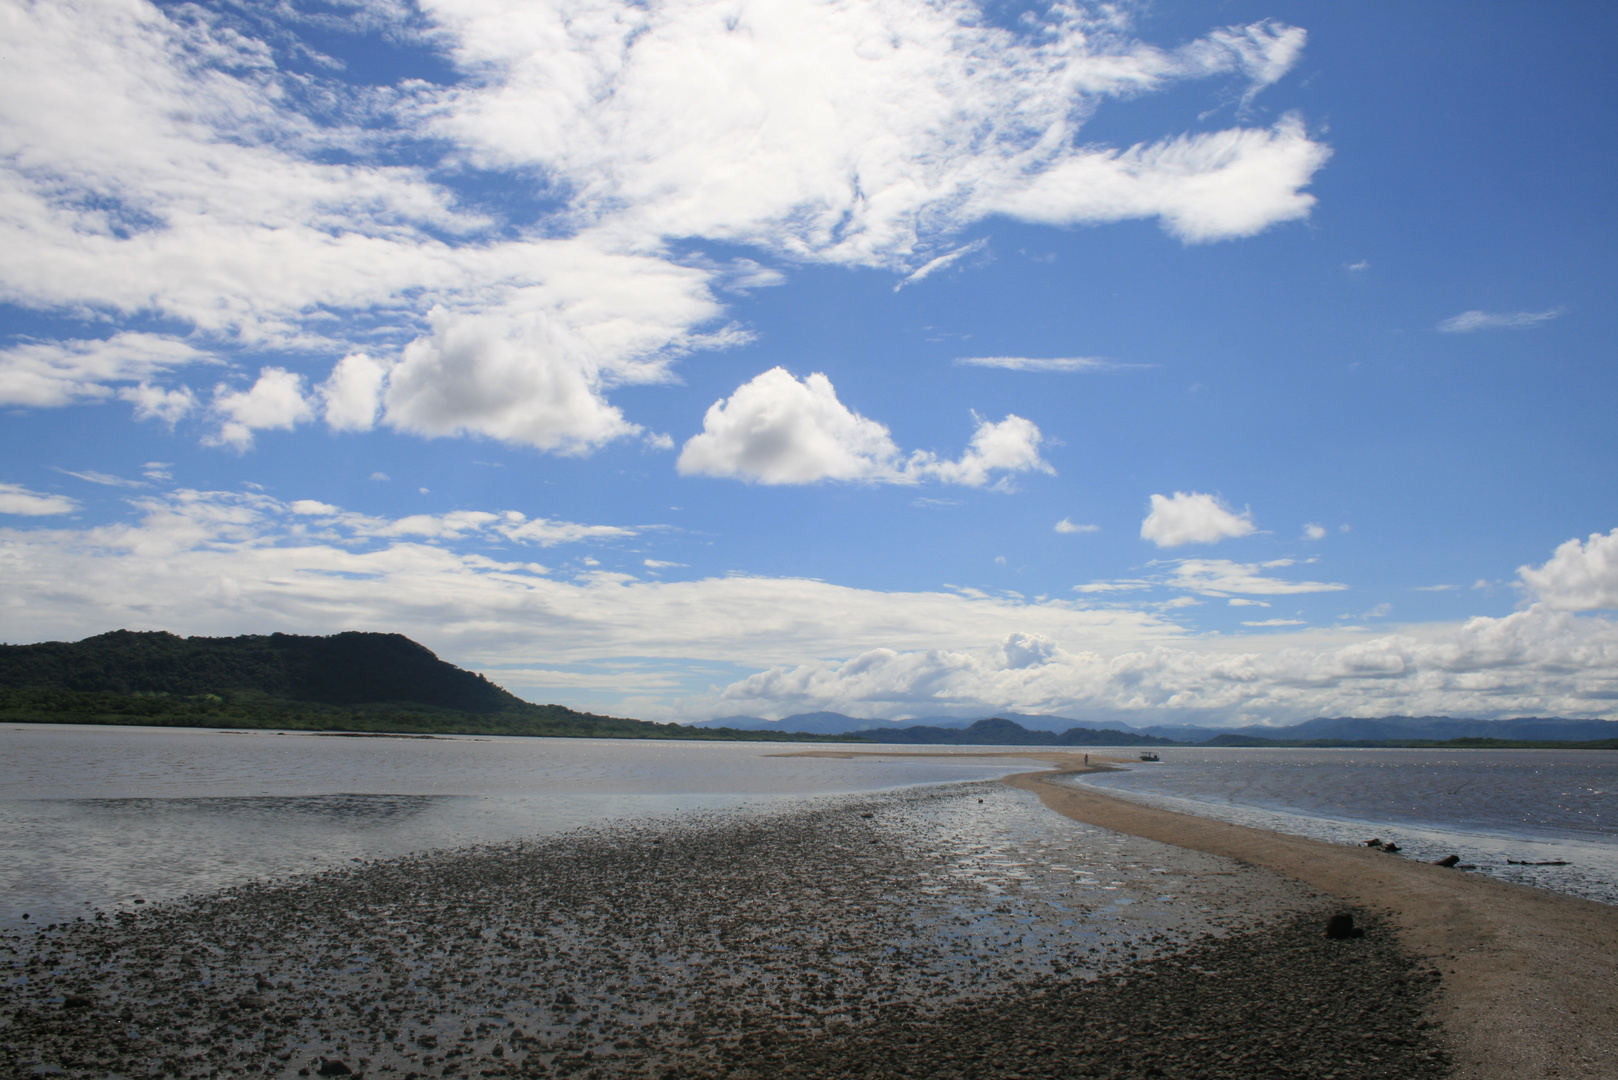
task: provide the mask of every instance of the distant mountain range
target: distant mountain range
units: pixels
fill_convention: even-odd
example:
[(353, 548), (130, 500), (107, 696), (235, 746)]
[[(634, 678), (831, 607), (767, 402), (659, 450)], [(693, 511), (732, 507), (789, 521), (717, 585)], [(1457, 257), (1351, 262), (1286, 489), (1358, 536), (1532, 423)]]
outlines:
[(965, 727), (909, 726), (894, 730), (861, 733), (874, 742), (907, 744), (1090, 746), (1129, 746), (1174, 745), (1172, 740), (1139, 733), (1110, 729), (1092, 729), (1076, 727), (1060, 733), (1040, 730), (1032, 731), (1009, 719), (995, 717), (976, 721)]
[(1013, 713), (974, 717), (925, 717), (907, 721), (862, 719), (831, 712), (801, 714), (778, 721), (739, 715), (685, 726), (580, 713), (562, 706), (527, 703), (482, 676), (440, 660), (425, 647), (399, 634), (347, 632), (323, 637), (277, 634), (213, 638), (120, 630), (73, 642), (0, 645), (0, 719), (17, 722), (147, 724), (172, 726), (633, 738), (817, 740), (921, 744), (1077, 746), (1194, 744), (1234, 746), (1441, 743), (1456, 739), (1586, 743), (1618, 739), (1618, 721), (1529, 718), (1492, 721), (1438, 717), (1320, 718), (1289, 726), (1224, 728), (1166, 724), (1140, 728), (1113, 720)]
[[(1139, 728), (1110, 721), (1104, 726), (1070, 717), (1005, 712), (981, 718), (927, 717), (901, 721), (854, 718), (833, 711), (792, 715), (776, 722), (749, 716), (730, 716), (693, 725), (748, 730), (860, 735), (874, 741), (900, 743), (920, 742), (982, 744), (982, 739), (958, 734), (988, 722), (1009, 723), (1025, 736), (1047, 733), (1061, 736), (1061, 742), (1034, 741), (1044, 745), (1160, 745), (1167, 742), (1206, 745), (1243, 745), (1317, 743), (1443, 742), (1456, 739), (1487, 739), (1513, 741), (1593, 741), (1618, 739), (1618, 721), (1534, 717), (1497, 720), (1440, 717), (1318, 718), (1292, 725), (1224, 728), (1184, 725), (1161, 725)], [(997, 727), (1003, 744), (1013, 745), (1031, 742), (1007, 727)]]

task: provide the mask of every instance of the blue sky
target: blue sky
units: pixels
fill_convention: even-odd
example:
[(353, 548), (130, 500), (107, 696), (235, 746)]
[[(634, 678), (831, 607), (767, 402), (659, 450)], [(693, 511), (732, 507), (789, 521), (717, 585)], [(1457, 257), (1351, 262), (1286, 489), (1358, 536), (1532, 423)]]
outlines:
[(1613, 12), (1608, 5), (1178, 3), (1054, 6), (953, 3), (378, 3), (169, 5), (5, 2), (0, 51), (0, 540), (5, 640), (72, 639), (120, 627), (190, 633), (398, 631), (534, 700), (660, 720), (831, 709), (873, 718), (1039, 711), (1111, 722), (1282, 723), (1319, 715), (1618, 716), (1618, 382), (1613, 362)]

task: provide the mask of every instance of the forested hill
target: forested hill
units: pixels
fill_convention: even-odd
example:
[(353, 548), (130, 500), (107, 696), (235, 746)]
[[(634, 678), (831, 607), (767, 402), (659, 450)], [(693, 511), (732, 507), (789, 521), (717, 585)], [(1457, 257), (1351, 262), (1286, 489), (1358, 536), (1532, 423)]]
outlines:
[(11, 689), (40, 688), (88, 693), (163, 695), (179, 697), (248, 695), (288, 701), (343, 706), (370, 704), (410, 705), (483, 714), (524, 707), (526, 703), (483, 677), (440, 660), (427, 648), (399, 634), (348, 632), (322, 637), (277, 634), (214, 638), (119, 630), (78, 641), (0, 646), (0, 687)]
[(78, 641), (0, 646), (0, 720), (30, 723), (140, 725), (393, 733), (776, 741), (852, 741), (849, 737), (696, 728), (578, 712), (560, 705), (527, 703), (481, 676), (442, 661), (425, 647), (399, 634), (347, 632), (324, 637), (277, 634), (214, 638), (119, 630)]

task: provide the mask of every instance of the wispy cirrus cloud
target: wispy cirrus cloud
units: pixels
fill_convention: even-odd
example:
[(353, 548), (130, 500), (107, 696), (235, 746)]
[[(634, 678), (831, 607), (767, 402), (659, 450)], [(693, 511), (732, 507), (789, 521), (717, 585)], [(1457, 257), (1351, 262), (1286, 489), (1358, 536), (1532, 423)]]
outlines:
[(1012, 356), (961, 357), (954, 361), (954, 365), (1021, 371), (1066, 373), (1115, 371), (1145, 368), (1153, 365), (1124, 363), (1104, 358), (1086, 357), (1069, 357), (1039, 358)]
[(1494, 329), (1530, 329), (1566, 314), (1567, 309), (1564, 305), (1542, 311), (1490, 312), (1479, 310), (1466, 311), (1442, 321), (1436, 327), (1439, 331), (1449, 333), (1463, 333)]
[(1244, 563), (1221, 559), (1185, 559), (1149, 564), (1147, 576), (1106, 581), (1095, 581), (1073, 587), (1080, 594), (1128, 593), (1156, 589), (1173, 589), (1211, 597), (1227, 598), (1230, 606), (1270, 606), (1264, 601), (1254, 600), (1249, 597), (1336, 592), (1347, 590), (1347, 584), (1282, 578), (1274, 573), (1297, 564), (1295, 559), (1284, 558), (1255, 563)]
[(1294, 566), (1294, 559), (1280, 559), (1257, 563), (1239, 563), (1228, 560), (1185, 559), (1175, 564), (1167, 583), (1174, 587), (1212, 596), (1239, 595), (1285, 595), (1344, 591), (1349, 587), (1341, 583), (1309, 581), (1291, 581), (1273, 576), (1266, 571)]
[(143, 488), (149, 486), (148, 482), (128, 479), (114, 475), (93, 470), (77, 471), (57, 467), (54, 471), (91, 483), (103, 486), (130, 488)]

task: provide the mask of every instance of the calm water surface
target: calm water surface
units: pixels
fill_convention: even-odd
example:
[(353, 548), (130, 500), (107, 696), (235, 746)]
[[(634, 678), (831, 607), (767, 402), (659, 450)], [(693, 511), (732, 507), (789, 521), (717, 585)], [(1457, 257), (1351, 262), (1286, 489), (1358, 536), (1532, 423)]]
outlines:
[[(1412, 857), (1431, 860), (1453, 853), (1490, 875), (1618, 904), (1618, 751), (1226, 748), (1162, 749), (1162, 762), (1086, 778), (1084, 782), (1132, 798), (1201, 815), (1336, 842), (1360, 843), (1372, 837), (1395, 841)], [(1552, 861), (1567, 862), (1561, 867), (1520, 865)]]
[[(921, 747), (925, 753), (960, 753), (963, 760), (849, 760), (777, 756), (822, 745), (458, 737), (423, 739), (97, 726), (6, 725), (0, 739), (0, 927), (56, 921), (100, 908), (128, 907), (258, 879), (310, 872), (351, 860), (548, 834), (624, 819), (741, 809), (782, 800), (994, 777), (1031, 767), (1030, 762), (972, 760), (970, 752), (1008, 748)], [(1377, 834), (1422, 859), (1456, 853), (1486, 873), (1618, 904), (1618, 752), (1172, 749), (1161, 752), (1164, 761), (1086, 780), (1132, 798), (1271, 829), (1353, 844)], [(1566, 867), (1524, 867), (1509, 862), (1567, 861)]]
[(792, 798), (994, 777), (1009, 771), (1005, 766), (966, 761), (856, 761), (775, 756), (823, 745), (470, 737), (414, 739), (160, 728), (12, 724), (0, 731), (0, 926), (56, 921), (99, 908), (127, 907), (263, 878), (315, 871), (352, 859), (382, 858), (431, 849), (551, 834), (609, 821), (698, 810), (724, 810)]

